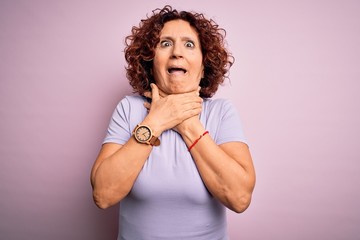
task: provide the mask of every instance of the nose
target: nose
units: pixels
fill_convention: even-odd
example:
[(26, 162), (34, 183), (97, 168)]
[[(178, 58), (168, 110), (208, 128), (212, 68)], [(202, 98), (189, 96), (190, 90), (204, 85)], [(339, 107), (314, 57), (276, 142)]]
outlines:
[(177, 43), (174, 43), (173, 47), (172, 52), (171, 58), (182, 58), (183, 56), (182, 48), (181, 44)]

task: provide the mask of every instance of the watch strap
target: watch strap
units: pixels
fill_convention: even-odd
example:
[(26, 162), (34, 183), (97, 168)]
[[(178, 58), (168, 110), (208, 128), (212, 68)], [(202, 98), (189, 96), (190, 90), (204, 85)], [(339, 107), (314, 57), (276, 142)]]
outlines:
[(159, 146), (160, 145), (160, 141), (158, 137), (152, 136), (150, 140), (148, 141), (150, 145), (155, 146)]

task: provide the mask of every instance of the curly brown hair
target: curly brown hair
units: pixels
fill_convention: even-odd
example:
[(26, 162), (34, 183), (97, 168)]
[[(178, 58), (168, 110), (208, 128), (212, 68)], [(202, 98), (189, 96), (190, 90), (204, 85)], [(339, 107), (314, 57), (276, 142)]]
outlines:
[(165, 23), (174, 20), (180, 19), (189, 22), (191, 26), (195, 28), (198, 33), (200, 41), (203, 58), (204, 72), (204, 76), (200, 82), (200, 96), (206, 98), (212, 97), (217, 90), (219, 85), (224, 82), (228, 72), (234, 61), (234, 57), (227, 50), (224, 45), (224, 39), (227, 32), (218, 26), (212, 19), (206, 19), (203, 14), (184, 11), (179, 12), (167, 4), (163, 9), (156, 9), (152, 11), (153, 15), (144, 19), (142, 19), (138, 27), (132, 27), (131, 35), (125, 37), (125, 58), (128, 64), (126, 68), (127, 73), (126, 75), (134, 91), (142, 95), (146, 91), (150, 91), (150, 83), (154, 83), (155, 81), (152, 75), (153, 61), (156, 46), (159, 42), (159, 35)]

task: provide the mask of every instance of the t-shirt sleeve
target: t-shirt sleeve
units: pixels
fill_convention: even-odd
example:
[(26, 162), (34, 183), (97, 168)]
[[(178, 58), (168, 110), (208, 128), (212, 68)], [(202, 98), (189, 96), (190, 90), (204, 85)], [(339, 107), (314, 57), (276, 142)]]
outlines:
[(244, 132), (239, 114), (236, 108), (231, 101), (227, 100), (224, 100), (221, 109), (221, 120), (220, 118), (217, 134), (217, 136), (215, 140), (217, 144), (220, 144), (228, 142), (237, 141), (242, 142), (247, 144), (247, 141)]
[(110, 142), (120, 144), (124, 144), (128, 141), (131, 136), (130, 124), (129, 122), (130, 104), (127, 98), (123, 98), (119, 103), (115, 109), (112, 115), (107, 131), (105, 138), (103, 142), (104, 143), (108, 143)]

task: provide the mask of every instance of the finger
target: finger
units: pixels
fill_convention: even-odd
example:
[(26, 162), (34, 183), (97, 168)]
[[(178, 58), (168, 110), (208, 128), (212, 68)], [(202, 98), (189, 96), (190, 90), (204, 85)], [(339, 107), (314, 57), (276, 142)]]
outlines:
[(200, 87), (196, 89), (189, 92), (184, 93), (180, 94), (177, 95), (188, 96), (199, 96), (200, 94), (201, 87), (200, 89)]
[(202, 104), (203, 100), (201, 97), (197, 96), (187, 96), (185, 97), (180, 99), (179, 101), (183, 104), (188, 104), (195, 103)]
[(147, 91), (143, 93), (144, 96), (148, 98), (152, 98), (152, 93), (149, 91)]
[(157, 88), (156, 84), (152, 83), (150, 84), (152, 91), (152, 95), (151, 97), (153, 101), (155, 101), (159, 99), (160, 98), (158, 86)]
[(188, 102), (190, 103), (183, 104), (176, 109), (173, 109), (173, 111), (175, 115), (179, 114), (180, 118), (185, 117), (184, 113), (185, 114), (189, 112), (193, 114), (198, 114), (202, 109), (202, 104), (198, 102)]
[(201, 104), (196, 103), (193, 103), (189, 104), (185, 106), (184, 105), (183, 112), (191, 111), (195, 110), (196, 111), (200, 111), (201, 113), (202, 108)]
[(190, 109), (186, 111), (183, 112), (182, 116), (183, 120), (188, 119), (188, 118), (196, 116), (200, 114), (202, 109), (200, 108), (193, 108), (195, 109)]
[(150, 110), (151, 106), (152, 105), (148, 102), (144, 102), (143, 105), (147, 110)]

